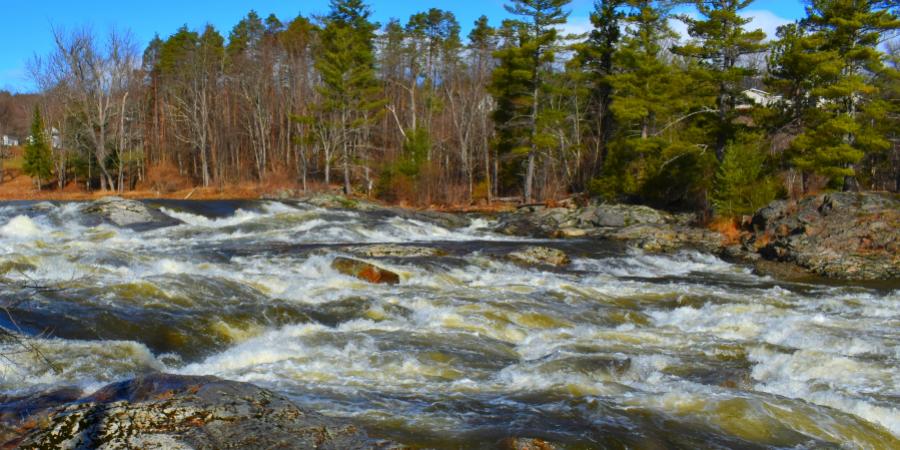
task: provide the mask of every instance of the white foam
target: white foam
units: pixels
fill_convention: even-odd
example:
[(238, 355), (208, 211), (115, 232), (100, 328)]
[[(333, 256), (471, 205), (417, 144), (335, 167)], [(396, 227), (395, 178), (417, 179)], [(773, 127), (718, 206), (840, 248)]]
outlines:
[(40, 237), (46, 233), (30, 218), (27, 216), (21, 215), (13, 218), (6, 224), (0, 228), (0, 235), (10, 238), (19, 239), (27, 239)]

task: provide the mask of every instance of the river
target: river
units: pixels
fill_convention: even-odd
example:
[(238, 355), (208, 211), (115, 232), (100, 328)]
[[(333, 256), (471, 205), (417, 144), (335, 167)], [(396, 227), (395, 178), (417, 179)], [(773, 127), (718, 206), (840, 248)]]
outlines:
[[(8, 310), (0, 323), (35, 337), (33, 341), (58, 370), (7, 343), (0, 366), (0, 391), (19, 395), (52, 386), (76, 385), (88, 392), (110, 382), (151, 371), (214, 376), (251, 383), (283, 393), (302, 406), (358, 423), (374, 436), (421, 447), (492, 448), (502, 437), (537, 437), (566, 448), (900, 448), (900, 285), (860, 286), (832, 283), (790, 283), (755, 275), (747, 268), (690, 250), (664, 255), (645, 254), (611, 242), (595, 240), (536, 241), (493, 234), (488, 219), (474, 217), (468, 227), (449, 229), (422, 218), (403, 218), (380, 212), (328, 210), (293, 202), (154, 202), (153, 206), (184, 224), (165, 228), (130, 229), (88, 220), (78, 203), (7, 203), (0, 206), (0, 299)], [(377, 263), (402, 275), (399, 285), (374, 285), (336, 273), (329, 265), (336, 256), (351, 256), (352, 248), (378, 242), (439, 248), (443, 256), (377, 259)], [(502, 256), (527, 244), (564, 249), (574, 260), (567, 268), (522, 267)]]

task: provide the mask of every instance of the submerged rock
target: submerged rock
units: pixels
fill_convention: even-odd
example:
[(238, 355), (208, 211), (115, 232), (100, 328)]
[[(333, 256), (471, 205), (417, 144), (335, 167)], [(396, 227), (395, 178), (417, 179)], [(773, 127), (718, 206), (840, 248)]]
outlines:
[(831, 193), (804, 199), (796, 203), (782, 201), (774, 202), (756, 213), (751, 222), (751, 235), (743, 244), (748, 251), (756, 251), (767, 260), (794, 263), (814, 273), (831, 278), (862, 280), (895, 279), (900, 278), (900, 195), (884, 193)]
[(20, 437), (5, 443), (4, 447), (17, 446), (24, 449), (66, 448), (133, 449), (165, 448), (200, 449), (312, 448), (327, 449), (375, 448), (364, 432), (355, 427), (300, 408), (284, 397), (249, 384), (221, 380), (214, 377), (194, 377), (154, 374), (110, 385), (85, 398), (59, 406), (38, 423), (27, 417), (22, 421), (24, 434)]
[(567, 254), (560, 250), (546, 247), (530, 246), (509, 254), (508, 258), (518, 263), (530, 265), (547, 265), (559, 267), (568, 265), (571, 261)]
[(121, 227), (141, 229), (151, 229), (172, 226), (182, 224), (179, 220), (171, 217), (138, 201), (124, 199), (117, 197), (108, 197), (86, 204), (82, 209), (82, 213), (88, 216), (93, 216), (105, 222)]
[(398, 274), (370, 263), (349, 258), (338, 257), (332, 262), (331, 267), (340, 273), (360, 279), (375, 284), (399, 284), (400, 278)]

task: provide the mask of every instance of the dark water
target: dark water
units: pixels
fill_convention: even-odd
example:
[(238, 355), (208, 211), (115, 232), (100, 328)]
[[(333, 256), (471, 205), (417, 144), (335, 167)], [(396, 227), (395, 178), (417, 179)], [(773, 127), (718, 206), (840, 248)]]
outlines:
[[(5, 393), (24, 392), (52, 385), (74, 384), (88, 390), (147, 370), (209, 375), (253, 383), (285, 393), (303, 405), (357, 422), (375, 435), (422, 447), (494, 448), (498, 440), (512, 436), (543, 438), (568, 448), (900, 448), (900, 286), (869, 287), (778, 282), (704, 254), (687, 251), (669, 255), (648, 255), (604, 241), (525, 242), (491, 234), (488, 221), (476, 218), (468, 228), (451, 230), (430, 222), (375, 213), (326, 210), (306, 205), (268, 202), (152, 202), (185, 225), (142, 232), (98, 223), (83, 215), (79, 204), (17, 203), (0, 207), (0, 298), (12, 314), (0, 322), (41, 337), (35, 342), (63, 371), (57, 374), (25, 353), (0, 362), (0, 387)], [(443, 256), (369, 259), (402, 275), (398, 286), (374, 286), (336, 273), (329, 265), (336, 256), (351, 256), (356, 246), (383, 243), (439, 248)], [(565, 250), (575, 261), (566, 269), (521, 267), (503, 256), (526, 245), (548, 245)]]

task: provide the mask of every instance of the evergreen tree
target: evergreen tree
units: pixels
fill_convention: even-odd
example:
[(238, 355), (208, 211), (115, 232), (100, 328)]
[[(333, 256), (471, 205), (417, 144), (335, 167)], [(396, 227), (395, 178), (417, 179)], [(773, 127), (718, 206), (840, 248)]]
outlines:
[(609, 200), (641, 201), (667, 206), (674, 202), (682, 202), (698, 195), (705, 184), (703, 175), (708, 172), (704, 150), (696, 145), (697, 135), (684, 135), (677, 126), (694, 111), (703, 111), (696, 106), (706, 99), (683, 70), (669, 63), (663, 56), (663, 43), (675, 35), (669, 26), (667, 11), (650, 0), (626, 0), (627, 12), (623, 19), (627, 30), (614, 56), (615, 73), (606, 77), (612, 91), (610, 109), (619, 130), (610, 144), (609, 156), (605, 162), (602, 176), (592, 184), (593, 190)]
[(771, 202), (777, 195), (777, 183), (769, 172), (765, 153), (757, 142), (765, 141), (762, 136), (749, 136), (736, 143), (730, 143), (727, 147), (724, 159), (717, 170), (712, 198), (712, 202), (718, 215), (725, 217), (738, 217), (742, 215), (749, 215)]
[(569, 13), (563, 9), (572, 0), (513, 0), (512, 4), (504, 6), (508, 12), (520, 18), (516, 27), (520, 39), (519, 46), (506, 49), (499, 57), (513, 60), (506, 66), (519, 65), (513, 70), (525, 73), (510, 73), (517, 80), (509, 80), (518, 83), (524, 82), (528, 87), (528, 96), (531, 104), (526, 108), (530, 127), (524, 129), (528, 131), (528, 136), (522, 136), (523, 147), (528, 149), (523, 194), (525, 201), (533, 200), (533, 184), (537, 159), (545, 143), (552, 141), (539, 126), (542, 102), (541, 91), (545, 86), (544, 79), (549, 66), (555, 59), (555, 54), (561, 38), (556, 27), (566, 23)]
[(331, 13), (327, 16), (322, 35), (322, 48), (317, 56), (316, 65), (322, 79), (321, 93), (324, 99), (323, 108), (331, 114), (331, 126), (339, 128), (345, 194), (352, 193), (351, 168), (354, 150), (364, 138), (363, 133), (373, 119), (374, 113), (383, 102), (377, 96), (379, 88), (375, 75), (374, 58), (374, 34), (378, 25), (369, 21), (371, 10), (360, 0), (331, 0)]
[(597, 0), (590, 17), (593, 28), (586, 42), (578, 47), (577, 57), (579, 59), (586, 76), (589, 90), (588, 111), (588, 132), (593, 133), (595, 150), (585, 169), (589, 178), (595, 176), (600, 164), (606, 160), (609, 142), (614, 132), (614, 118), (610, 109), (613, 91), (609, 79), (614, 72), (614, 56), (622, 35), (622, 22), (624, 15), (621, 9), (627, 1), (623, 0)]
[(43, 183), (49, 180), (52, 170), (52, 158), (50, 146), (47, 141), (47, 135), (45, 131), (43, 120), (39, 108), (35, 106), (31, 130), (31, 134), (26, 143), (24, 153), (23, 172), (34, 179), (39, 190), (42, 187)]
[(802, 23), (810, 32), (805, 45), (810, 53), (818, 54), (820, 59), (815, 66), (814, 85), (808, 93), (817, 102), (816, 107), (807, 109), (806, 130), (793, 141), (792, 149), (795, 153), (792, 162), (801, 170), (815, 172), (830, 179), (831, 188), (857, 189), (855, 167), (866, 155), (883, 152), (891, 148), (883, 129), (887, 118), (887, 105), (877, 97), (878, 90), (873, 76), (885, 72), (884, 57), (878, 46), (884, 34), (900, 28), (900, 19), (889, 9), (894, 2), (883, 0), (813, 0), (807, 10), (808, 16)]
[(763, 52), (767, 46), (763, 42), (766, 35), (760, 30), (747, 31), (744, 27), (752, 20), (739, 16), (740, 11), (751, 5), (752, 0), (694, 0), (694, 4), (702, 18), (696, 19), (686, 16), (679, 17), (688, 25), (688, 33), (694, 40), (686, 45), (673, 47), (672, 51), (677, 54), (692, 58), (700, 62), (705, 74), (714, 85), (717, 92), (716, 101), (718, 120), (715, 126), (714, 146), (718, 161), (723, 161), (726, 144), (733, 139), (737, 132), (735, 125), (735, 107), (742, 91), (742, 81), (756, 73), (754, 69), (741, 64), (742, 56)]
[(533, 73), (530, 69), (531, 61), (529, 55), (522, 51), (522, 45), (528, 38), (526, 32), (519, 22), (506, 20), (498, 31), (502, 44), (495, 54), (497, 65), (492, 74), (489, 90), (495, 100), (495, 108), (492, 114), (496, 130), (495, 144), (497, 156), (501, 163), (497, 177), (498, 191), (510, 191), (521, 184), (520, 160), (530, 152), (529, 139), (533, 131), (531, 116), (533, 104)]

